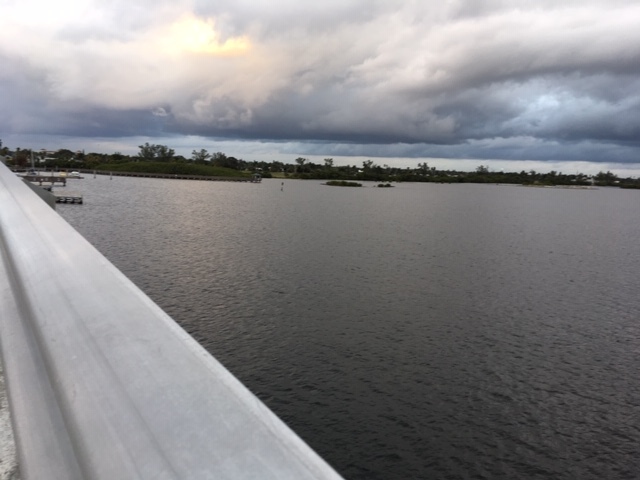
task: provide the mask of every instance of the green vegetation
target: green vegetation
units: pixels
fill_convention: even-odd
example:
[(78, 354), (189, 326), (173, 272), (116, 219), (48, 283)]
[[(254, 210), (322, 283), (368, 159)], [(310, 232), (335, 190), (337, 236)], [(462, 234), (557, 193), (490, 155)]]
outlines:
[(140, 151), (137, 157), (146, 161), (157, 161), (170, 162), (174, 158), (175, 152), (174, 150), (166, 146), (162, 145), (158, 145), (152, 144), (151, 146), (148, 142), (143, 145), (139, 145)]
[(226, 177), (248, 177), (252, 174), (248, 172), (242, 172), (227, 168), (206, 165), (172, 162), (133, 162), (131, 163), (105, 164), (96, 166), (94, 170), (106, 171), (164, 174), (192, 175)]
[(355, 182), (346, 181), (342, 180), (340, 181), (336, 180), (333, 180), (326, 182), (326, 185), (332, 186), (349, 187), (362, 187), (362, 184)]
[(388, 183), (386, 184), (378, 184), (377, 187), (380, 188), (391, 188), (392, 186), (392, 185)]
[(164, 145), (149, 144), (139, 145), (139, 151), (136, 155), (89, 153), (64, 149), (53, 151), (22, 149), (11, 150), (0, 142), (0, 154), (9, 158), (7, 164), (21, 170), (29, 167), (32, 155), (37, 169), (52, 170), (91, 170), (165, 174), (239, 177), (258, 173), (264, 178), (280, 178), (328, 180), (327, 185), (350, 186), (360, 186), (359, 181), (381, 182), (378, 186), (384, 188), (391, 187), (390, 182), (476, 183), (511, 184), (535, 186), (614, 186), (630, 189), (640, 189), (640, 178), (621, 178), (609, 171), (590, 176), (579, 173), (569, 175), (554, 171), (539, 173), (532, 170), (516, 172), (491, 171), (487, 166), (481, 165), (471, 172), (435, 169), (424, 162), (413, 168), (400, 168), (377, 164), (372, 160), (364, 160), (361, 165), (335, 165), (333, 158), (326, 158), (320, 165), (300, 156), (289, 163), (278, 161), (246, 161), (220, 152), (210, 153), (205, 149), (193, 150), (190, 159), (175, 154), (174, 150)]

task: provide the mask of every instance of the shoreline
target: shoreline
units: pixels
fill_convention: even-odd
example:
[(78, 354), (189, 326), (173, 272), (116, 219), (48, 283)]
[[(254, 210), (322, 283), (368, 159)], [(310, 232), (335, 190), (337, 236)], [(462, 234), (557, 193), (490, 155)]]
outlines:
[(599, 187), (588, 185), (545, 185), (523, 184), (519, 185), (523, 187), (538, 188), (558, 188), (565, 189), (586, 190), (597, 190)]

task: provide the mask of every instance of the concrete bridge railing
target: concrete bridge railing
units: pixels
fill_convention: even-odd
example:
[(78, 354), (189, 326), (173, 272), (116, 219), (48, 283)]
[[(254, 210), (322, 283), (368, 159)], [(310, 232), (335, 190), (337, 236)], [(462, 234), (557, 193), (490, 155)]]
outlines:
[(22, 479), (278, 479), (337, 479), (342, 478), (177, 324), (1, 163), (0, 166), (0, 343)]

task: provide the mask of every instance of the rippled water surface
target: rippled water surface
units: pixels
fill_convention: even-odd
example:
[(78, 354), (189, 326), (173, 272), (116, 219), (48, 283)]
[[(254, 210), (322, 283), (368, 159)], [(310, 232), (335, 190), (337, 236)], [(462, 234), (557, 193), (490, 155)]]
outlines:
[(603, 188), (596, 190), (539, 189), (514, 186), (401, 184), (392, 189), (328, 187), (313, 181), (287, 181), (269, 180), (254, 184), (89, 176), (66, 187), (84, 193), (85, 205), (59, 205), (57, 211), (221, 361), (347, 479), (514, 478), (595, 479), (640, 477), (640, 192)]

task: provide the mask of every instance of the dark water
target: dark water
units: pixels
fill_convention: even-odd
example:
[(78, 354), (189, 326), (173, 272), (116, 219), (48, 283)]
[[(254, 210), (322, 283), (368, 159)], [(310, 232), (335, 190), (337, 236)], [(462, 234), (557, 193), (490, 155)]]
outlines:
[(264, 401), (347, 479), (515, 478), (591, 479), (640, 477), (640, 192), (606, 188), (595, 190), (538, 189), (513, 186), (401, 184), (392, 189), (327, 187), (312, 181), (290, 181), (266, 180), (261, 185), (99, 177), (90, 177), (66, 188), (85, 191), (85, 206), (59, 206), (58, 211)]

